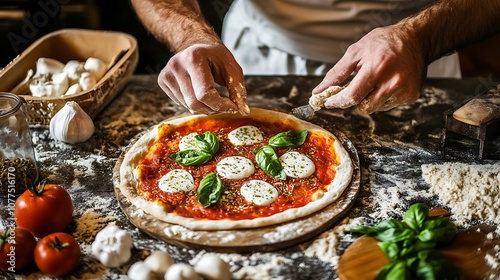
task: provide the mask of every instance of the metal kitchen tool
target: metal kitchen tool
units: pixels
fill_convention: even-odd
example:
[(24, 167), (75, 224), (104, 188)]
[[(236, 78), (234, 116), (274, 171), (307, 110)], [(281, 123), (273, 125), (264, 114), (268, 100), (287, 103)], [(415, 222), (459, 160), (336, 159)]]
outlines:
[(497, 135), (500, 131), (500, 84), (482, 93), (458, 107), (448, 110), (444, 112), (444, 126), (442, 136), (442, 147), (445, 148), (447, 135), (447, 131), (451, 131), (480, 141), (479, 146), (479, 159), (483, 159), (484, 141), (487, 139)]
[[(309, 104), (304, 105), (294, 108), (291, 111), (293, 115), (301, 119), (307, 120), (311, 119), (314, 115), (315, 111), (319, 109), (324, 106), (326, 99), (338, 93), (347, 87), (349, 83), (348, 81), (345, 85), (341, 86), (330, 86), (325, 90), (318, 94), (311, 96), (309, 100)], [(316, 110), (310, 104), (313, 104), (313, 106), (317, 107)]]
[(298, 107), (293, 108), (291, 111), (293, 115), (301, 119), (307, 120), (311, 119), (314, 115), (315, 112), (313, 108), (308, 104), (307, 105), (303, 105)]

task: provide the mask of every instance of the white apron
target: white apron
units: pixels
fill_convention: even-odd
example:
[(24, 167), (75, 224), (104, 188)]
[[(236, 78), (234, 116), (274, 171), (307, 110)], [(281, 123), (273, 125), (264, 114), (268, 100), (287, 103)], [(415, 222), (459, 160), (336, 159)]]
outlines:
[[(394, 23), (414, 13), (433, 0), (366, 0), (362, 1), (344, 0), (235, 0), (225, 17), (222, 32), (222, 39), (233, 54), (242, 67), (246, 75), (323, 75), (341, 58), (348, 46), (352, 44), (374, 28)], [(440, 74), (444, 70), (438, 70)]]

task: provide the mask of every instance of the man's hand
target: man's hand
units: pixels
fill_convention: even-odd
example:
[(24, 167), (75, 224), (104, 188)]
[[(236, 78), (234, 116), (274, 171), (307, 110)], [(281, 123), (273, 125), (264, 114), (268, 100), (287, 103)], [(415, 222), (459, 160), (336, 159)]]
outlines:
[[(227, 112), (234, 113), (238, 112), (243, 115), (249, 115), (249, 109), (246, 103), (246, 90), (244, 84), (243, 74), (241, 68), (227, 48), (221, 44), (195, 44), (179, 52), (170, 59), (165, 67), (160, 73), (158, 78), (158, 82), (160, 86), (174, 102), (185, 107), (192, 113), (212, 114), (220, 112)], [(229, 94), (229, 98), (221, 96), (215, 87), (215, 83), (227, 87)]]
[(426, 74), (425, 59), (417, 44), (413, 43), (409, 37), (400, 29), (394, 26), (375, 29), (349, 47), (344, 55), (339, 61), (326, 75), (323, 81), (313, 90), (313, 94), (319, 93), (332, 85), (338, 85), (344, 81), (353, 73), (356, 73), (349, 85), (339, 93), (327, 99), (325, 108), (347, 108), (356, 105), (363, 113), (370, 114), (377, 111), (385, 111), (400, 105), (412, 104), (420, 96), (420, 89)]

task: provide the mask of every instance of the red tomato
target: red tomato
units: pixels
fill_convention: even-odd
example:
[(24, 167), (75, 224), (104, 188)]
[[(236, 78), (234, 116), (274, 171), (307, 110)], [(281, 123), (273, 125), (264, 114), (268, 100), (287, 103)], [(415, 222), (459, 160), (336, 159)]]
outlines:
[(34, 253), (34, 259), (36, 264), (40, 271), (49, 276), (58, 277), (66, 275), (72, 271), (77, 265), (79, 261), (81, 252), (79, 244), (71, 235), (61, 232), (57, 232), (46, 236), (37, 243)]
[(62, 187), (56, 184), (43, 184), (27, 190), (17, 198), (15, 205), (14, 214), (16, 219), (17, 225), (30, 231), (37, 237), (41, 238), (51, 233), (63, 231), (68, 226), (71, 221), (73, 212), (73, 206), (71, 198), (68, 192)]
[(16, 228), (13, 230), (7, 230), (1, 233), (0, 240), (0, 269), (7, 272), (15, 273), (27, 267), (33, 263), (33, 254), (36, 244), (36, 240), (32, 233), (25, 229), (21, 228)]

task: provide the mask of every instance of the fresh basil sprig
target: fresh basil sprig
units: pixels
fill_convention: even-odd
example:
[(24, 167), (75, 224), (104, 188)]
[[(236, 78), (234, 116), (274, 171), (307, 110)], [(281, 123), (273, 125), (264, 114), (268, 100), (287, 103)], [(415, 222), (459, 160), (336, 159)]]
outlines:
[(196, 142), (196, 144), (200, 149), (202, 151), (208, 153), (212, 155), (215, 155), (219, 149), (220, 145), (219, 141), (214, 133), (210, 132), (204, 132), (206, 133), (196, 135), (194, 138)]
[(282, 180), (286, 180), (286, 175), (284, 171), (283, 167), (274, 149), (270, 145), (266, 145), (254, 151), (254, 153), (256, 156), (256, 161), (259, 167), (267, 174), (271, 176)]
[(192, 166), (193, 165), (201, 165), (211, 160), (212, 159), (212, 155), (208, 153), (202, 151), (194, 150), (184, 150), (170, 155), (169, 158), (173, 159), (175, 161), (184, 165)]
[(211, 132), (204, 132), (206, 133), (196, 135), (194, 138), (197, 146), (200, 150), (196, 150), (190, 149), (181, 151), (170, 155), (169, 158), (170, 158), (179, 163), (190, 166), (195, 165), (201, 165), (211, 160), (216, 153), (219, 149), (220, 145), (219, 141), (215, 135)]
[(460, 271), (453, 266), (446, 257), (437, 250), (437, 246), (446, 244), (452, 241), (455, 236), (457, 231), (456, 227), (448, 218), (442, 217), (428, 217), (429, 209), (425, 204), (419, 203), (415, 203), (407, 210), (403, 216), (403, 221), (391, 219), (382, 222), (374, 227), (360, 226), (345, 231), (347, 232), (364, 234), (373, 237), (379, 241), (378, 245), (391, 262), (379, 271), (376, 279), (463, 279)]
[(308, 134), (308, 130), (298, 131), (294, 130), (290, 130), (288, 131), (279, 133), (269, 139), (268, 144), (273, 147), (276, 148), (293, 148), (301, 146), (305, 141)]
[(218, 202), (222, 195), (224, 188), (222, 181), (217, 175), (216, 173), (208, 173), (200, 182), (200, 184), (197, 190), (197, 199), (200, 204), (204, 207), (209, 207), (209, 206)]

